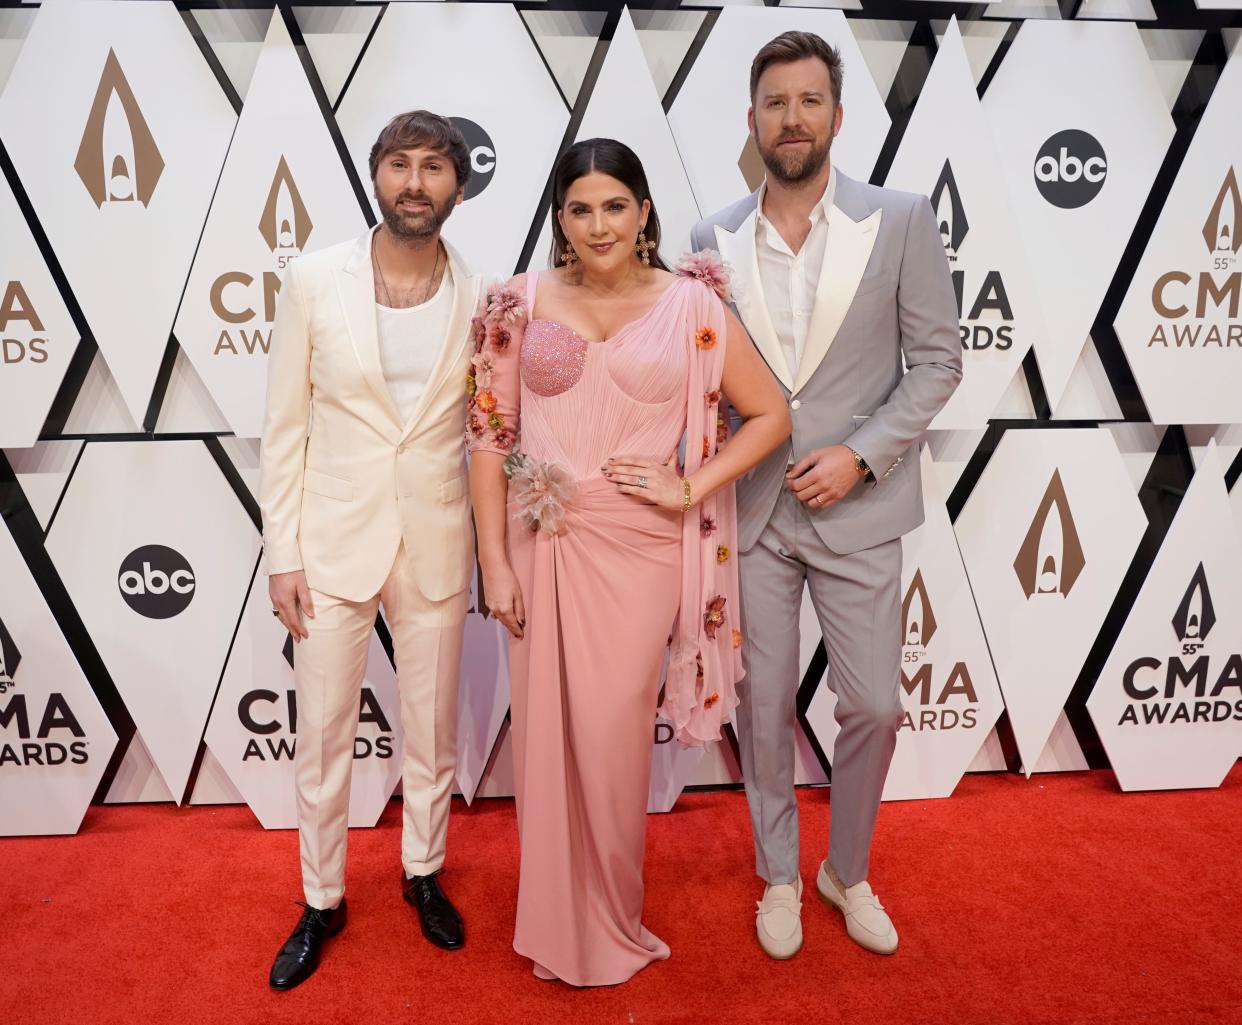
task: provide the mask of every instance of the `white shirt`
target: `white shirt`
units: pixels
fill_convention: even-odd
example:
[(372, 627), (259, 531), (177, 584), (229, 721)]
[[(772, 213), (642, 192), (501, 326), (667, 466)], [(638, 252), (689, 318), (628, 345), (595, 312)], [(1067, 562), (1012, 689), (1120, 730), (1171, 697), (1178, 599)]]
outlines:
[(400, 309), (392, 309), (376, 303), (377, 327), (381, 367), (391, 395), (404, 422), (408, 422), (418, 405), (445, 342), (451, 313), (454, 287), (450, 271), (446, 269), (439, 288), (433, 297), (422, 305)]
[(805, 350), (810, 321), (820, 280), (826, 246), (828, 220), (835, 192), (836, 176), (832, 168), (823, 196), (810, 213), (811, 230), (797, 254), (793, 252), (775, 227), (764, 214), (763, 206), (766, 194), (766, 180), (760, 188), (755, 222), (757, 259), (761, 287), (775, 332), (782, 346), (790, 374), (796, 376)]

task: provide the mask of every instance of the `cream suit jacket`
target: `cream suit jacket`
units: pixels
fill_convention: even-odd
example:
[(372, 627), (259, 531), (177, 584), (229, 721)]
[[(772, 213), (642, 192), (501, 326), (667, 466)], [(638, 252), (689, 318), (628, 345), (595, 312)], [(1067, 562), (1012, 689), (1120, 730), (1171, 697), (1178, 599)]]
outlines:
[(473, 536), (464, 454), (465, 382), (472, 352), (469, 327), (482, 281), (471, 275), (458, 254), (446, 244), (455, 289), (449, 327), (420, 403), (404, 423), (391, 397), (380, 365), (371, 254), (371, 231), (356, 240), (298, 258), (290, 265), (281, 288), (270, 349), (267, 406), (261, 453), (260, 503), (268, 573), (304, 569), (310, 588), (351, 601), (365, 601), (380, 591), (404, 538), (417, 586), (429, 600), (441, 600), (469, 586), (473, 555)]

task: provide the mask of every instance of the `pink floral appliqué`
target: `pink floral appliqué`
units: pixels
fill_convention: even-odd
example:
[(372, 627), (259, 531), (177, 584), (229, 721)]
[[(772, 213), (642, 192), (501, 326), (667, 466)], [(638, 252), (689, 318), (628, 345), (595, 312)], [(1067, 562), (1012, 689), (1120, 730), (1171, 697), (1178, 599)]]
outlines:
[(476, 386), (481, 390), (486, 390), (491, 388), (495, 362), (493, 354), (484, 350), (476, 353), (471, 359)]
[(487, 320), (494, 324), (499, 324), (503, 322), (516, 323), (525, 315), (525, 297), (507, 286), (487, 295)]
[(732, 271), (715, 250), (706, 249), (696, 253), (689, 253), (682, 257), (676, 267), (677, 272), (685, 276), (698, 279), (712, 289), (724, 302), (731, 301), (731, 281)]
[(572, 497), (574, 484), (569, 472), (557, 464), (537, 461), (523, 455), (515, 455), (506, 460), (505, 469), (513, 485), (517, 516), (530, 530), (542, 530), (554, 535), (560, 533), (564, 526), (567, 505)]
[(714, 640), (716, 636), (716, 630), (723, 624), (725, 616), (724, 609), (726, 598), (720, 595), (716, 595), (707, 602), (704, 617), (704, 628), (709, 640)]

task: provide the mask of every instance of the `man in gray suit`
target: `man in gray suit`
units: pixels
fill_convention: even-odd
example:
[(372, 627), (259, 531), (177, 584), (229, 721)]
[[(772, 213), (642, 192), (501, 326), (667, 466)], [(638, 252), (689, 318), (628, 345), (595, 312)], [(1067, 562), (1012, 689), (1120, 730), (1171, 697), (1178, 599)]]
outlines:
[(818, 893), (843, 913), (850, 938), (878, 954), (895, 952), (898, 934), (867, 881), (870, 844), (902, 710), (899, 694), (901, 537), (924, 518), (916, 442), (960, 382), (962, 361), (955, 296), (940, 234), (927, 198), (857, 182), (832, 169), (829, 149), (842, 124), (840, 54), (816, 34), (788, 31), (761, 48), (751, 67), (749, 126), (767, 171), (760, 190), (695, 226), (693, 247), (718, 249), (733, 269), (733, 296), (740, 317), (786, 393), (793, 423), (792, 439), (737, 483), (745, 679), (739, 690), (738, 730), (759, 875), (768, 883), (755, 920), (759, 943), (774, 958), (792, 957), (802, 945), (797, 809), (793, 786), (800, 605), (805, 580), (825, 639), (840, 731), (834, 749), (829, 850), (817, 873)]

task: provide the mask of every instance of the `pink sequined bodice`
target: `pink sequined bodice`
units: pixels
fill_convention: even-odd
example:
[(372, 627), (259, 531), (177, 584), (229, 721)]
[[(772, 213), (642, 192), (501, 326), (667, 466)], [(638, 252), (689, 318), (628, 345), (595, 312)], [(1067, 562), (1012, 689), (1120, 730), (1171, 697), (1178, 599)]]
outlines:
[(592, 343), (559, 321), (535, 318), (527, 324), (520, 354), (521, 398), (521, 449), (531, 457), (564, 465), (579, 480), (600, 476), (600, 466), (610, 457), (630, 455), (665, 460), (675, 451), (685, 428), (685, 409), (689, 355), (679, 317), (669, 316), (688, 284), (684, 279), (674, 282), (648, 313), (627, 325), (607, 340)]

